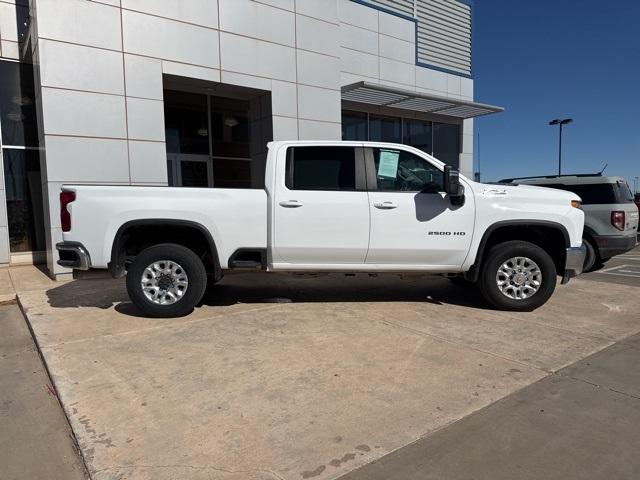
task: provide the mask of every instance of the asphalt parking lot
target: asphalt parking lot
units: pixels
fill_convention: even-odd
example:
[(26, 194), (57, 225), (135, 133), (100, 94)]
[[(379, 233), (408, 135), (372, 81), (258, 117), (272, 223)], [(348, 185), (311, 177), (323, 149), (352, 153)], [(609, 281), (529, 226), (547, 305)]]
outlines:
[(82, 460), (75, 447), (70, 427), (58, 402), (46, 371), (42, 363), (24, 318), (18, 306), (14, 304), (0, 305), (0, 476), (3, 480), (59, 479), (70, 480), (82, 480), (86, 478)]
[(582, 278), (559, 287), (549, 303), (534, 312), (520, 314), (490, 310), (475, 290), (459, 287), (442, 278), (317, 276), (286, 277), (248, 274), (229, 276), (210, 290), (201, 307), (183, 319), (149, 319), (140, 317), (128, 300), (121, 280), (89, 279), (19, 292), (19, 298), (93, 479), (334, 479), (437, 433), (532, 384), (551, 377), (564, 368), (640, 332), (640, 299), (634, 286)]
[(598, 269), (583, 276), (584, 279), (628, 285), (640, 287), (640, 244), (633, 249), (621, 255), (614, 257), (598, 268)]

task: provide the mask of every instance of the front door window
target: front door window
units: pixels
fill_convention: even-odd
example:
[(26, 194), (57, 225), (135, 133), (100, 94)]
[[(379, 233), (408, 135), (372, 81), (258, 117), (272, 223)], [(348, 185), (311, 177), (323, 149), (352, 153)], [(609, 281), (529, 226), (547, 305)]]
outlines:
[(392, 149), (374, 149), (374, 161), (376, 173), (378, 191), (395, 191), (414, 192), (427, 191), (433, 193), (443, 190), (443, 172), (422, 158), (407, 151)]

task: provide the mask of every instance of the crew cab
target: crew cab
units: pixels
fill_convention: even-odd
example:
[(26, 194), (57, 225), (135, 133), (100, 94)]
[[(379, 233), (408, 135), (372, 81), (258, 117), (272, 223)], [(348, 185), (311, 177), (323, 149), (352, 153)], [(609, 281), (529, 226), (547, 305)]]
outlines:
[(491, 185), (474, 182), (424, 152), (406, 145), (368, 142), (320, 141), (282, 141), (268, 143), (264, 189), (180, 188), (168, 187), (63, 185), (60, 198), (63, 241), (57, 245), (60, 266), (78, 269), (109, 269), (113, 277), (126, 276), (127, 291), (133, 303), (147, 316), (169, 317), (187, 315), (203, 297), (207, 284), (219, 281), (225, 274), (251, 269), (268, 272), (343, 272), (445, 274), (478, 285), (485, 299), (498, 309), (533, 310), (548, 301), (560, 276), (563, 283), (581, 273), (585, 252), (582, 242), (584, 215), (576, 193), (530, 186)]

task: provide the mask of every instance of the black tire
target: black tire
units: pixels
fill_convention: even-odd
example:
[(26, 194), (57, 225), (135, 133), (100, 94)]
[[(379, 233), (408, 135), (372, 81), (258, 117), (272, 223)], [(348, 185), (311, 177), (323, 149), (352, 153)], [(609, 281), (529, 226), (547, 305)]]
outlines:
[[(180, 245), (167, 243), (153, 246), (145, 249), (137, 255), (128, 270), (126, 280), (127, 292), (132, 302), (145, 316), (163, 318), (179, 317), (189, 314), (203, 297), (207, 282), (207, 276), (205, 268), (201, 260), (193, 251)], [(145, 269), (153, 263), (164, 261), (172, 261), (181, 267), (186, 275), (188, 283), (183, 295), (176, 302), (162, 305), (154, 302), (145, 295), (142, 285), (142, 280)]]
[[(555, 265), (551, 257), (543, 249), (536, 245), (525, 241), (507, 241), (493, 246), (489, 251), (480, 273), (479, 282), (480, 291), (485, 299), (495, 307), (502, 310), (521, 311), (531, 311), (546, 303), (555, 290), (557, 273)], [(527, 257), (537, 264), (540, 270), (540, 285), (537, 291), (527, 298), (516, 299), (510, 298), (502, 292), (498, 286), (496, 278), (500, 267), (508, 260), (514, 257)]]
[(593, 270), (595, 266), (600, 264), (601, 260), (600, 260), (598, 252), (592, 241), (586, 238), (583, 238), (583, 242), (587, 250), (583, 267), (583, 272), (589, 272)]

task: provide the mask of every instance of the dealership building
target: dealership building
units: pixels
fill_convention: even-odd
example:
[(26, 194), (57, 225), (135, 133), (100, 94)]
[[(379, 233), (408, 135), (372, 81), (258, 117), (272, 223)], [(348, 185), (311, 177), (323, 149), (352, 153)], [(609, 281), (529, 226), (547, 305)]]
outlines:
[(62, 239), (58, 205), (60, 188), (64, 183), (174, 186), (216, 188), (263, 188), (267, 141), (309, 139), (389, 141), (413, 145), (460, 169), (466, 176), (473, 173), (473, 118), (502, 110), (473, 100), (472, 33), (473, 4), (459, 0), (0, 0), (0, 140), (3, 177), (0, 186), (0, 264), (44, 262), (54, 277), (68, 276), (69, 270), (57, 266), (55, 244)]

